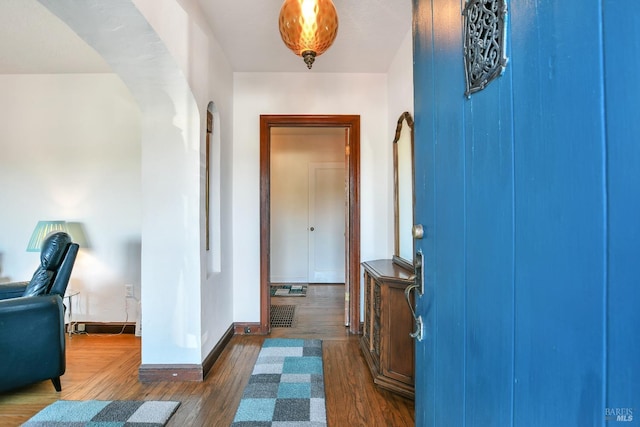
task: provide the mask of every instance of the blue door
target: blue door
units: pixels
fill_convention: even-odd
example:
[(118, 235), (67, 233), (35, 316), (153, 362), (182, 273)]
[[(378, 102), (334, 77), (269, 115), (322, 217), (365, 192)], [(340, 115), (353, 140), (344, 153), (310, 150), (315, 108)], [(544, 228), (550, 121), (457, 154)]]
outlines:
[(510, 0), (507, 39), (509, 63), (504, 74), (467, 100), (464, 96), (462, 9), (464, 0), (414, 0), (415, 222), (424, 226), (424, 238), (416, 240), (416, 250), (423, 253), (425, 293), (416, 299), (416, 310), (423, 320), (422, 340), (416, 342), (416, 426), (571, 426), (640, 425), (640, 339), (636, 339), (640, 320), (640, 84), (636, 75), (640, 65), (640, 3), (636, 0), (565, 0), (561, 3), (547, 0)]

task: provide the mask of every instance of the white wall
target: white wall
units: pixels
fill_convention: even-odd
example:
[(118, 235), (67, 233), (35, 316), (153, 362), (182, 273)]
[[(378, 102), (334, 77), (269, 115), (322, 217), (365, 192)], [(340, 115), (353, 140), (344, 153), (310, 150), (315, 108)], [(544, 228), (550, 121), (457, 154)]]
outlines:
[[(207, 24), (197, 2), (193, 0), (134, 0), (136, 6), (148, 20), (176, 61), (191, 90), (198, 110), (189, 114), (199, 114), (200, 122), (199, 129), (191, 129), (184, 135), (199, 142), (199, 184), (194, 187), (198, 190), (199, 214), (199, 224), (189, 224), (190, 228), (195, 226), (191, 240), (198, 243), (199, 259), (190, 259), (187, 265), (192, 268), (198, 263), (200, 276), (197, 289), (190, 288), (185, 295), (180, 297), (200, 304), (188, 316), (199, 316), (200, 335), (193, 337), (201, 348), (200, 361), (206, 357), (232, 323), (232, 267), (232, 243), (231, 226), (233, 220), (231, 208), (232, 190), (231, 186), (232, 174), (233, 113), (232, 106), (233, 94), (232, 71), (229, 63)], [(204, 182), (205, 178), (205, 146), (206, 112), (209, 101), (214, 103), (214, 129), (212, 145), (211, 218), (211, 250), (206, 252), (204, 238), (205, 216)], [(158, 306), (149, 308), (156, 316), (163, 316), (163, 310)], [(189, 329), (188, 322), (182, 328)]]
[[(233, 128), (233, 75), (230, 65), (213, 36), (209, 35), (206, 49), (203, 53), (208, 53), (207, 84), (206, 96), (215, 103), (212, 160), (211, 200), (212, 220), (211, 238), (212, 248), (208, 255), (205, 273), (201, 291), (202, 355), (203, 360), (210, 352), (233, 321), (233, 249), (232, 226), (234, 222), (232, 211), (232, 162), (234, 133)], [(195, 16), (204, 16), (201, 12)], [(203, 122), (203, 128), (207, 127)]]
[(392, 142), (396, 123), (399, 117), (404, 111), (408, 111), (413, 115), (414, 108), (413, 61), (413, 56), (412, 35), (411, 28), (408, 28), (407, 33), (402, 42), (388, 70), (388, 84), (389, 116), (390, 123), (389, 134)]
[[(134, 284), (139, 297), (140, 263), (141, 184), (140, 179), (140, 112), (130, 93), (121, 80), (114, 74), (57, 75), (0, 75), (0, 148), (0, 181), (2, 188), (2, 220), (0, 224), (0, 251), (3, 255), (4, 274), (14, 280), (29, 280), (39, 262), (39, 254), (25, 252), (26, 244), (38, 220), (63, 220), (83, 223), (90, 247), (80, 249), (69, 286), (81, 291), (73, 304), (74, 320), (111, 322), (128, 320), (125, 310), (124, 283)], [(129, 300), (129, 321), (135, 320), (137, 304)]]
[[(410, 27), (388, 71), (388, 97), (389, 101), (388, 134), (388, 139), (391, 143), (394, 138), (398, 119), (403, 112), (407, 111), (414, 115), (413, 72), (413, 57), (412, 34)], [(389, 171), (391, 178), (390, 196), (393, 201), (393, 161), (389, 165)], [(394, 216), (393, 203), (389, 204), (389, 214), (393, 222)], [(395, 238), (393, 226), (390, 231), (390, 237), (392, 246)]]
[[(278, 133), (272, 132), (271, 141), (271, 167), (270, 192), (271, 210), (270, 281), (275, 282), (289, 283), (294, 282), (309, 282), (309, 167), (311, 162), (336, 162), (344, 164), (345, 158), (345, 129), (331, 129), (303, 128), (291, 133), (278, 129)], [(342, 257), (341, 265), (345, 265)]]
[(383, 74), (322, 74), (306, 72), (302, 73), (234, 73), (234, 129), (233, 180), (234, 188), (233, 211), (235, 220), (233, 229), (234, 251), (234, 321), (249, 322), (258, 322), (260, 314), (259, 269), (260, 257), (259, 136), (259, 115), (264, 114), (356, 114), (361, 116), (361, 260), (389, 257), (393, 242), (389, 240), (392, 219), (389, 215), (391, 180), (389, 164), (392, 158), (391, 142), (388, 138), (388, 121), (387, 76)]
[[(221, 129), (215, 137), (230, 142), (232, 117), (231, 100), (232, 75), (228, 63), (208, 29), (204, 27), (195, 1), (155, 0), (115, 0), (108, 2), (76, 2), (72, 0), (38, 0), (57, 15), (102, 55), (129, 88), (140, 107), (142, 138), (141, 182), (142, 290), (142, 364), (199, 364), (232, 323), (231, 257), (221, 256), (220, 273), (208, 274), (213, 257), (204, 250), (204, 126), (209, 100), (215, 103)], [(220, 143), (220, 182), (212, 188), (219, 188), (220, 207), (230, 198), (229, 169), (231, 150)], [(220, 233), (220, 254), (231, 253), (229, 233)], [(230, 208), (220, 208), (220, 220), (230, 222)]]

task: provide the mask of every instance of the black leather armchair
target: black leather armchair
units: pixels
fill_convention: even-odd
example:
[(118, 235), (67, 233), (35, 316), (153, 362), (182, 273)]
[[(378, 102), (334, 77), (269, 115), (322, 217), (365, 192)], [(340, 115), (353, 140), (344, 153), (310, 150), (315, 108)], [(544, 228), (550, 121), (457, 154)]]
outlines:
[(20, 387), (40, 381), (51, 379), (56, 391), (61, 391), (60, 377), (64, 374), (66, 366), (65, 355), (65, 332), (63, 299), (79, 247), (71, 239), (67, 233), (59, 232), (50, 235), (43, 242), (41, 253), (41, 263), (30, 282), (17, 282), (0, 285), (0, 392)]

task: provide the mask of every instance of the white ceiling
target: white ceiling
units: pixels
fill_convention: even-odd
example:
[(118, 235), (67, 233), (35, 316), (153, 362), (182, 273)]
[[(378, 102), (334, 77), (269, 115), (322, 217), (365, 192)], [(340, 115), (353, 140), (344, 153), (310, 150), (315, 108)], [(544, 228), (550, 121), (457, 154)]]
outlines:
[[(329, 50), (317, 58), (311, 71), (307, 70), (303, 60), (288, 50), (281, 41), (277, 23), (282, 0), (197, 0), (217, 39), (228, 57), (234, 71), (242, 72), (344, 72), (385, 73), (404, 38), (411, 29), (411, 0), (334, 0), (339, 19), (339, 28), (336, 40)], [(61, 73), (96, 73), (111, 72), (104, 60), (56, 17), (35, 0), (0, 0), (0, 74)]]
[(43, 6), (35, 0), (0, 0), (0, 74), (99, 73), (108, 73), (112, 70), (99, 55), (63, 23)]
[[(322, 55), (317, 57), (311, 72), (386, 72), (402, 41), (411, 28), (411, 0), (333, 0), (338, 13), (339, 25), (337, 38), (332, 46)], [(278, 19), (282, 0), (198, 0), (208, 20), (217, 39), (226, 53), (235, 71), (252, 72), (301, 72), (308, 71), (302, 59), (287, 49), (281, 40), (278, 28)]]

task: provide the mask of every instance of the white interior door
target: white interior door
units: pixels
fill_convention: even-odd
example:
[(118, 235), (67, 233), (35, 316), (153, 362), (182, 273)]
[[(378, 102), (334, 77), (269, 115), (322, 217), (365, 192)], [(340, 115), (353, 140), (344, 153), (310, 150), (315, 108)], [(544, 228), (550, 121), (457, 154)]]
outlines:
[(331, 162), (309, 163), (309, 225), (308, 229), (309, 239), (309, 283), (344, 283), (345, 278), (345, 169), (343, 163)]

